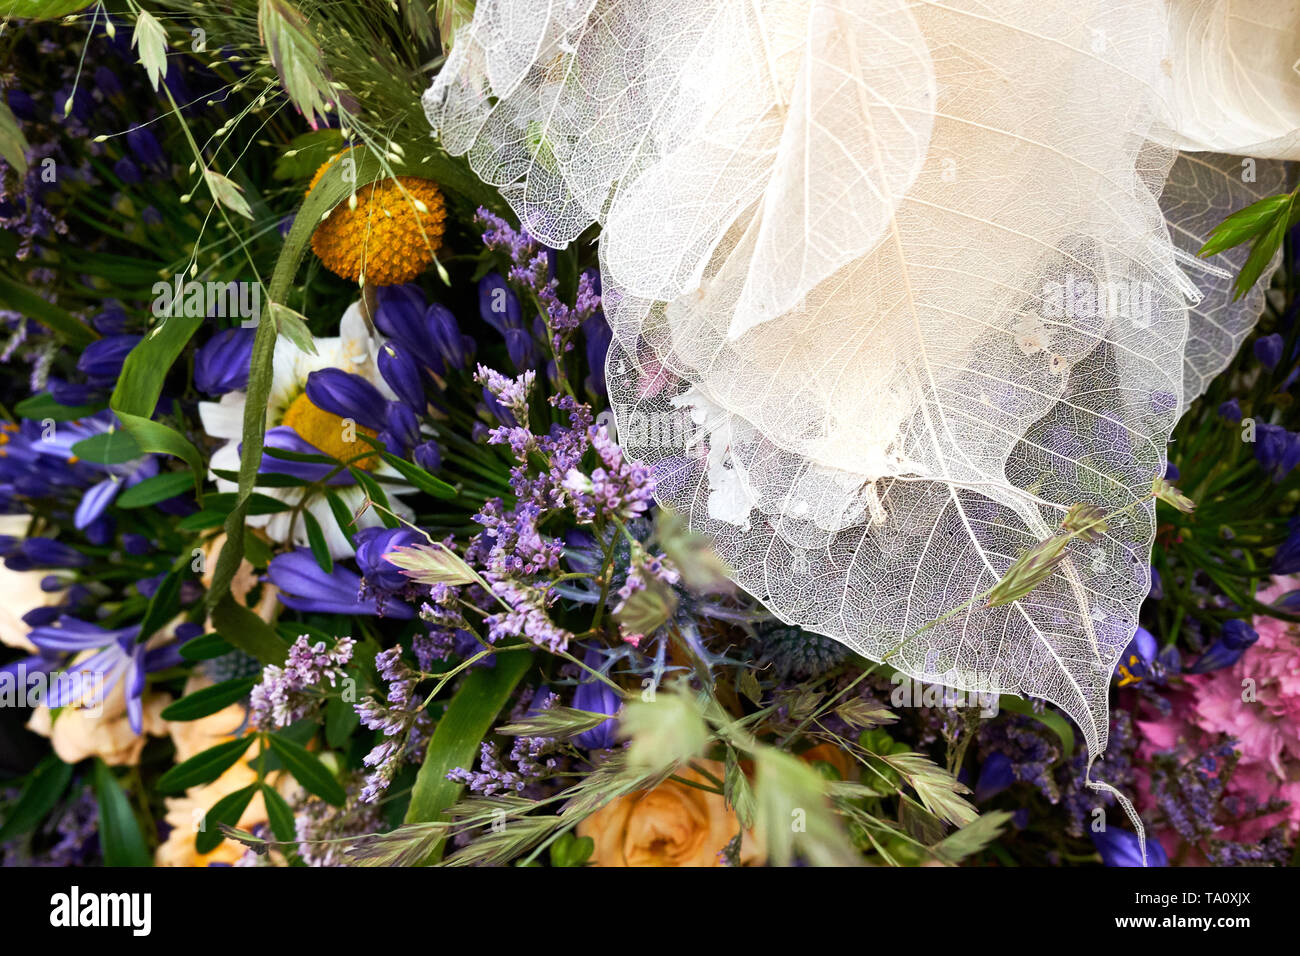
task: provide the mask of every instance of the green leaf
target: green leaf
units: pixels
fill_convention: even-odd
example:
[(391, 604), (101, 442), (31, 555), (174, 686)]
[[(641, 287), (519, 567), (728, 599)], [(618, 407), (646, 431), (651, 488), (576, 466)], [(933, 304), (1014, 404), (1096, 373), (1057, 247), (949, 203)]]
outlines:
[(352, 531), (355, 527), (353, 515), (337, 494), (332, 491), (326, 491), (326, 499), (338, 529), (350, 539)]
[(296, 841), (296, 825), (293, 812), (284, 798), (274, 787), (267, 783), (263, 783), (261, 787), (271, 829), (277, 840), (286, 843), (290, 843)]
[(47, 392), (28, 397), (14, 405), (14, 412), (17, 417), (40, 421), (47, 419), (57, 422), (70, 421), (89, 416), (103, 409), (103, 405), (97, 404), (77, 406), (68, 406), (60, 404)]
[(172, 498), (183, 493), (194, 485), (192, 475), (186, 472), (170, 472), (153, 476), (122, 492), (116, 500), (116, 506), (123, 509), (131, 509), (143, 507)]
[(113, 866), (149, 867), (153, 862), (138, 823), (125, 793), (107, 765), (97, 757), (94, 769), (94, 786), (98, 799), (100, 820), (99, 825), (99, 837), (105, 865)]
[(335, 749), (343, 749), (351, 735), (360, 722), (354, 706), (340, 697), (331, 697), (326, 705), (325, 712), (325, 732), (327, 745)]
[(202, 487), (207, 468), (205, 461), (191, 442), (170, 426), (152, 420), (168, 373), (203, 320), (199, 317), (174, 315), (163, 320), (128, 354), (109, 403), (122, 425), (143, 451), (172, 455), (186, 462), (190, 467), (196, 492), (202, 505)]
[(84, 324), (71, 313), (47, 301), (22, 284), (0, 272), (0, 303), (45, 326), (70, 344), (82, 348), (99, 339), (99, 334)]
[(89, 6), (92, 0), (9, 0), (4, 11), (6, 16), (21, 20), (28, 19), (47, 19), (60, 18)]
[(0, 97), (0, 155), (10, 166), (20, 180), (27, 175), (28, 165), (26, 157), (27, 141), (16, 118), (9, 107), (5, 98)]
[(1269, 228), (1275, 218), (1290, 202), (1292, 197), (1288, 194), (1281, 194), (1260, 200), (1232, 214), (1216, 226), (1198, 253), (1199, 257), (1208, 257), (1238, 245), (1261, 234)]
[(121, 464), (141, 457), (142, 451), (129, 433), (124, 430), (114, 430), (96, 434), (75, 443), (71, 449), (73, 455), (85, 461), (100, 464)]
[(323, 532), (319, 523), (309, 510), (303, 510), (300, 515), (304, 523), (308, 538), (310, 549), (319, 567), (327, 574), (331, 574), (333, 570), (333, 561)]
[(277, 332), (302, 351), (310, 355), (316, 355), (314, 340), (307, 323), (306, 317), (279, 302), (271, 302), (269, 311), (277, 327)]
[(1234, 301), (1246, 295), (1263, 273), (1281, 248), (1289, 225), (1289, 215), (1278, 214), (1269, 227), (1255, 242), (1234, 286)]
[(287, 655), (288, 644), (264, 621), (254, 612), (236, 602), (228, 594), (214, 609), (211, 616), (213, 626), (223, 639), (252, 656), (264, 665), (282, 665)]
[(367, 472), (349, 465), (348, 471), (370, 500), (376, 507), (376, 511), (381, 521), (386, 528), (397, 528), (400, 523), (391, 513), (392, 509), (386, 494), (378, 483)]
[(161, 714), (162, 719), (170, 721), (191, 721), (213, 714), (238, 701), (244, 699), (258, 682), (259, 677), (252, 676), (244, 678), (235, 678), (206, 687), (189, 694), (165, 708)]
[(54, 755), (49, 755), (32, 771), (27, 784), (18, 800), (9, 811), (9, 815), (0, 828), (0, 845), (5, 843), (30, 831), (46, 817), (62, 795), (72, 777), (73, 768)]
[(179, 611), (179, 595), (183, 574), (189, 567), (181, 559), (174, 568), (168, 572), (149, 601), (146, 611), (141, 623), (140, 640), (146, 641), (166, 626)]
[(457, 497), (457, 491), (452, 485), (430, 474), (426, 470), (386, 452), (382, 454), (383, 460), (396, 470), (408, 481), (418, 489), (440, 499), (453, 499)]
[[(531, 654), (524, 651), (498, 655), (494, 668), (471, 670), (437, 724), (415, 783), (405, 821), (409, 824), (445, 820), (444, 811), (458, 800), (463, 785), (447, 779), (447, 774), (454, 768), (471, 766), (483, 740), (495, 722), (517, 684), (532, 663)], [(443, 841), (438, 839), (426, 860), (426, 864), (438, 861), (443, 854)]]
[(235, 825), (243, 814), (258, 790), (258, 784), (255, 783), (222, 797), (203, 815), (202, 828), (196, 836), (196, 850), (200, 853), (208, 853), (216, 849), (225, 838), (219, 824)]
[(289, 144), (289, 149), (275, 162), (272, 177), (279, 180), (292, 179), (309, 179), (321, 165), (344, 147), (342, 133), (336, 129), (326, 128), (302, 134), (294, 138)]
[(259, 0), (258, 9), (259, 32), (270, 58), (291, 101), (313, 126), (317, 116), (322, 122), (328, 118), (328, 105), (337, 100), (321, 51), (313, 38), (306, 18), (287, 0)]
[(335, 806), (341, 806), (346, 800), (346, 793), (335, 777), (317, 757), (302, 747), (279, 734), (270, 734), (269, 741), (271, 749), (280, 759), (285, 767), (303, 787), (316, 796)]
[(217, 633), (208, 633), (194, 638), (181, 645), (179, 652), (182, 658), (191, 661), (198, 661), (207, 660), (222, 656), (233, 651), (234, 647)]
[(236, 763), (257, 737), (250, 734), (214, 746), (171, 768), (158, 779), (156, 786), (161, 793), (177, 793), (194, 786), (211, 782)]

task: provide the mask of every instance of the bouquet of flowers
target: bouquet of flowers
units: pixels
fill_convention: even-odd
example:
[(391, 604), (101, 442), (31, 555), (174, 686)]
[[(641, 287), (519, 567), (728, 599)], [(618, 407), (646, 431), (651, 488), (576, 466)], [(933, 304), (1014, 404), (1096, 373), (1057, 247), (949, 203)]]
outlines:
[[(1294, 10), (1271, 2), (1260, 35), (1199, 30), (1223, 3), (994, 4), (913, 9), (894, 0), (575, 1), (533, 16), (516, 0), (122, 0), (13, 0), (0, 39), (0, 858), (16, 866), (841, 866), (1290, 864), (1300, 835), (1300, 321), (1300, 214), (1289, 160), (1300, 158)], [(1238, 60), (1250, 44), (1251, 95), (1192, 64)]]

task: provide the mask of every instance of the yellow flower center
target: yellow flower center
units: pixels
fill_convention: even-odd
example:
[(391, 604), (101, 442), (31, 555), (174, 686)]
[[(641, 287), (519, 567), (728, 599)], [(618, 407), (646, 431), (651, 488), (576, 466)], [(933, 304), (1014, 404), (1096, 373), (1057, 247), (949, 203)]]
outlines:
[[(301, 438), (323, 453), (345, 462), (366, 450), (367, 446), (358, 439), (358, 435), (376, 436), (376, 432), (315, 406), (304, 391), (289, 405), (281, 424), (290, 428)], [(351, 464), (364, 470), (372, 470), (377, 463), (377, 456), (371, 455)]]

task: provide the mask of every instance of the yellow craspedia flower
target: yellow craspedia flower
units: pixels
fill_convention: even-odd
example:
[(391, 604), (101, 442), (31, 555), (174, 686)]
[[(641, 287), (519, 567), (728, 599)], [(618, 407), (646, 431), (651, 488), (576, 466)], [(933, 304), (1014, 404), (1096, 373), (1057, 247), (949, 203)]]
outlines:
[[(395, 179), (380, 180), (356, 190), (356, 207), (351, 209), (348, 202), (340, 203), (316, 229), (311, 240), (312, 249), (328, 269), (343, 278), (376, 286), (399, 284), (413, 280), (432, 263), (445, 231), (446, 204), (437, 184), (431, 180), (401, 175)], [(332, 157), (317, 170), (309, 186), (309, 191), (347, 150)]]

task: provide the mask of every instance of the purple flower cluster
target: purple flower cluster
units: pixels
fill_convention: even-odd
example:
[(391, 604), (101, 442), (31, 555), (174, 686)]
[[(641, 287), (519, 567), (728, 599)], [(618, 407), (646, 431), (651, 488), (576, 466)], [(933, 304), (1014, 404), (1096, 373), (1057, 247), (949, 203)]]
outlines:
[(503, 219), (484, 208), (479, 208), (475, 221), (484, 229), (483, 242), (489, 249), (505, 253), (513, 263), (506, 276), (520, 290), (534, 295), (542, 310), (552, 337), (551, 344), (556, 356), (561, 356), (572, 348), (571, 334), (599, 313), (601, 302), (597, 277), (590, 270), (580, 276), (574, 305), (570, 306), (562, 301), (558, 294), (559, 283), (554, 274), (554, 253), (539, 243), (523, 230), (515, 230)]
[(402, 646), (395, 646), (379, 653), (374, 660), (380, 677), (388, 686), (384, 704), (368, 696), (354, 706), (355, 711), (368, 729), (381, 731), (387, 739), (375, 746), (363, 760), (370, 769), (358, 798), (362, 803), (374, 803), (385, 792), (404, 762), (422, 762), (432, 722), (421, 701), (413, 694), (421, 676), (402, 661)]
[(627, 460), (622, 448), (611, 439), (602, 424), (589, 430), (590, 443), (603, 463), (587, 476), (576, 468), (569, 468), (563, 482), (579, 521), (586, 524), (600, 517), (614, 517), (627, 521), (644, 514), (653, 503), (655, 484), (652, 470), (649, 466)]
[(351, 638), (339, 638), (330, 649), (323, 640), (310, 645), (307, 635), (301, 635), (291, 648), (284, 666), (269, 665), (264, 668), (261, 681), (253, 688), (250, 700), (250, 722), (262, 730), (272, 730), (285, 727), (318, 711), (323, 699), (318, 689), (327, 681), (332, 688), (345, 678), (345, 665), (351, 660), (355, 641)]

